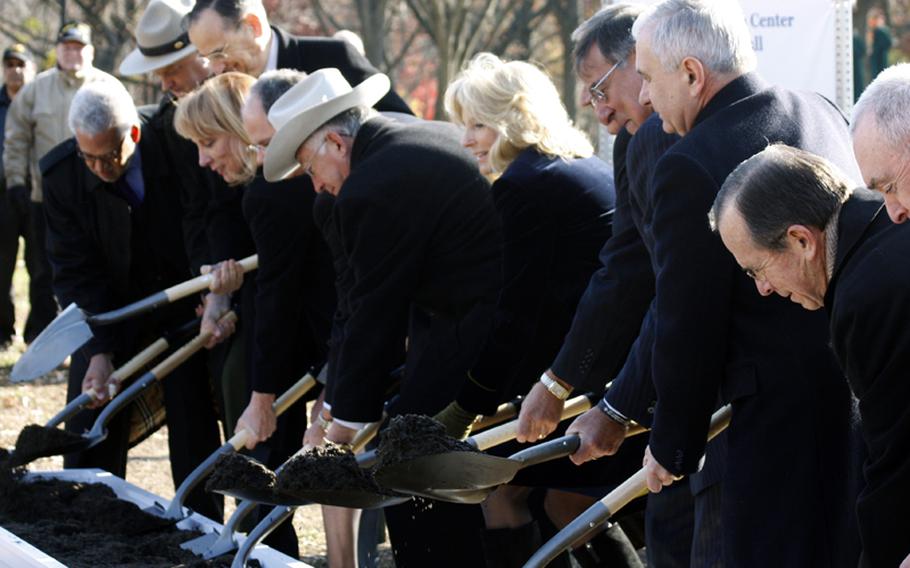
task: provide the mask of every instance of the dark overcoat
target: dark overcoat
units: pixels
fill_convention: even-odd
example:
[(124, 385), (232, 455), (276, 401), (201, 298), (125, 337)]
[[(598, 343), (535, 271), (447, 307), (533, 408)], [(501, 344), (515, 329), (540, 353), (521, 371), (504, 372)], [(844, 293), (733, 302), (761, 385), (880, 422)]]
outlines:
[(910, 316), (910, 271), (907, 261), (910, 256), (910, 224), (892, 224), (883, 206), (881, 196), (866, 189), (857, 189), (844, 206), (838, 221), (837, 250), (834, 273), (825, 296), (825, 305), (829, 311), (832, 343), (838, 359), (859, 401), (863, 435), (869, 452), (864, 467), (866, 485), (859, 496), (857, 508), (863, 550), (861, 565), (865, 567), (898, 566), (910, 552), (903, 518), (910, 505), (910, 383), (907, 379), (907, 371), (910, 366), (910, 334), (907, 323)]
[(659, 462), (677, 475), (696, 471), (704, 451), (708, 419), (719, 400), (733, 403), (734, 417), (729, 431), (722, 512), (725, 554), (731, 566), (822, 566), (855, 564), (858, 548), (853, 517), (847, 507), (857, 492), (851, 394), (829, 348), (825, 313), (810, 313), (782, 297), (762, 298), (707, 225), (706, 214), (725, 178), (739, 163), (763, 149), (770, 142), (783, 142), (824, 156), (859, 180), (846, 122), (837, 108), (819, 95), (770, 87), (754, 74), (746, 74), (725, 85), (700, 112), (690, 132), (663, 154), (648, 187), (646, 229), (654, 238), (649, 250), (656, 277), (656, 296), (647, 337), (639, 337), (629, 361), (650, 360), (652, 383), (634, 380), (642, 375), (627, 364), (607, 396), (610, 403), (646, 423), (653, 419), (650, 447)]

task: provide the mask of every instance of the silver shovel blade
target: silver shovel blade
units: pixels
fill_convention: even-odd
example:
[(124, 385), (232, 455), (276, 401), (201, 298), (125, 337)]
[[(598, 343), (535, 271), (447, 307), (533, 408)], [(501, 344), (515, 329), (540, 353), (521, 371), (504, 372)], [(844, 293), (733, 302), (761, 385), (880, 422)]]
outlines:
[(90, 327), (86, 322), (87, 314), (73, 302), (55, 318), (39, 335), (15, 364), (11, 373), (11, 382), (20, 382), (32, 380), (41, 376), (56, 368), (68, 356), (91, 339), (93, 335)]

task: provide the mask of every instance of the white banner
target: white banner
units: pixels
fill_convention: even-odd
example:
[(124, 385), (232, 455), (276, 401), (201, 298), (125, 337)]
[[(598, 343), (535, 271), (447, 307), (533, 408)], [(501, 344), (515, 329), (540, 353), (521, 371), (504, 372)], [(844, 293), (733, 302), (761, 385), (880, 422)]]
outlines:
[[(752, 31), (752, 42), (758, 58), (758, 71), (768, 81), (788, 88), (813, 90), (844, 106), (848, 106), (842, 88), (845, 73), (852, 73), (852, 58), (844, 54), (836, 38), (838, 8), (842, 1), (829, 0), (739, 0), (747, 23)], [(652, 4), (657, 0), (630, 0), (635, 3)]]

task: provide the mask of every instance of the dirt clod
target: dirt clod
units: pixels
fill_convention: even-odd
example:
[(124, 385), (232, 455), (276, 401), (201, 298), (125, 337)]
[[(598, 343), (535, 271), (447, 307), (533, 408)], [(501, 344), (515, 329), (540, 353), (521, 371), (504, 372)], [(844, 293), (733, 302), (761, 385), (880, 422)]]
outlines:
[(24, 464), (40, 457), (62, 453), (66, 449), (74, 444), (80, 443), (85, 440), (80, 436), (58, 428), (49, 428), (35, 424), (29, 424), (23, 428), (17, 439), (14, 459), (17, 464)]
[(221, 456), (215, 464), (215, 468), (206, 483), (206, 490), (212, 492), (243, 488), (261, 491), (272, 491), (276, 484), (276, 478), (274, 473), (260, 463), (244, 455), (235, 452), (231, 452)]
[(378, 459), (375, 471), (380, 471), (384, 468), (420, 457), (449, 452), (477, 452), (476, 448), (466, 442), (458, 440), (447, 435), (444, 426), (433, 418), (421, 415), (408, 414), (394, 417), (386, 430), (382, 432), (379, 446), (377, 451)]
[(349, 449), (333, 444), (328, 444), (295, 457), (284, 467), (278, 477), (278, 491), (293, 494), (309, 491), (335, 491), (339, 490), (362, 491), (373, 493), (381, 493), (380, 489), (373, 479), (369, 471), (359, 466), (354, 455)]

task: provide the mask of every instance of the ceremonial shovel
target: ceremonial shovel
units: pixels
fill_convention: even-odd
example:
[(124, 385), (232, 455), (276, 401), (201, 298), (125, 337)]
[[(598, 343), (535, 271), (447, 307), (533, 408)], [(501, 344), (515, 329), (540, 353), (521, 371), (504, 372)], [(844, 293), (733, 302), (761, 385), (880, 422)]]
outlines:
[[(218, 459), (223, 455), (243, 448), (251, 435), (250, 431), (246, 429), (241, 429), (194, 469), (184, 480), (176, 491), (175, 495), (167, 509), (162, 511), (160, 504), (145, 510), (172, 520), (180, 520), (187, 516), (183, 508), (183, 504), (191, 491), (213, 470)], [(308, 373), (291, 387), (272, 403), (272, 409), (277, 417), (281, 415), (305, 394), (315, 386), (316, 381), (312, 373)]]
[[(480, 503), (497, 487), (512, 480), (520, 469), (570, 455), (577, 450), (579, 444), (578, 435), (569, 435), (536, 445), (516, 453), (507, 458), (494, 456), (478, 452), (455, 451), (425, 456), (390, 466), (376, 472), (375, 477), (380, 485), (403, 493), (457, 503)], [(481, 433), (467, 440), (481, 451), (515, 438), (517, 434), (517, 420)], [(563, 410), (561, 419), (571, 418), (591, 408), (593, 395), (584, 395), (569, 400)], [(626, 434), (631, 436), (644, 432), (645, 428), (635, 425)]]
[[(145, 313), (208, 288), (212, 279), (212, 274), (206, 274), (176, 285), (116, 310), (95, 315), (88, 314), (73, 303), (65, 309), (44, 329), (15, 364), (11, 373), (11, 381), (16, 382), (28, 381), (48, 373), (55, 368), (69, 355), (93, 337), (91, 326), (111, 325)], [(258, 268), (258, 255), (253, 255), (238, 262), (245, 273)]]
[[(106, 405), (95, 421), (90, 431), (81, 436), (71, 435), (72, 439), (52, 446), (29, 448), (29, 454), (30, 460), (46, 456), (62, 454), (90, 449), (104, 441), (108, 434), (107, 426), (111, 419), (132, 401), (140, 395), (143, 390), (155, 382), (162, 379), (203, 347), (211, 337), (209, 333), (201, 333), (142, 376)], [(229, 312), (220, 318), (219, 323), (234, 322), (236, 318), (235, 312)]]
[[(607, 520), (620, 509), (636, 498), (645, 495), (647, 490), (645, 470), (641, 469), (612, 491), (573, 520), (548, 541), (529, 559), (523, 568), (541, 568), (547, 565), (555, 558)], [(712, 417), (708, 437), (709, 442), (728, 426), (732, 415), (731, 407), (727, 405), (716, 411)]]

